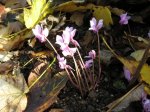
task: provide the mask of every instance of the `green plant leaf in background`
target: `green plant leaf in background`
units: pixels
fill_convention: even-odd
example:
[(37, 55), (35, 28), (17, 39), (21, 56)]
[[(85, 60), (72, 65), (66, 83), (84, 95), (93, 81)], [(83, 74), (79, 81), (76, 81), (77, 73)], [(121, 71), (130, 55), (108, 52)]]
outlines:
[(43, 19), (44, 19), (44, 16), (45, 18), (47, 14), (50, 14), (54, 11), (52, 10), (54, 9), (50, 8), (51, 4), (51, 2), (46, 2), (46, 0), (33, 0), (31, 4), (31, 9), (24, 8), (24, 16), (25, 26), (29, 29), (33, 28), (36, 24)]

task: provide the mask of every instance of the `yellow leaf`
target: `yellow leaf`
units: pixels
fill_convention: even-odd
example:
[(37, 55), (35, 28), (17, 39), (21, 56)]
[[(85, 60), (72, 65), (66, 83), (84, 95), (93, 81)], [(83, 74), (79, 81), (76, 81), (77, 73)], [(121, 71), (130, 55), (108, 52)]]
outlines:
[(111, 17), (111, 13), (109, 9), (107, 7), (97, 6), (99, 7), (94, 7), (93, 10), (94, 10), (93, 15), (97, 20), (102, 19), (103, 19), (105, 27), (106, 26), (110, 26), (108, 25), (113, 24), (113, 21)]
[(70, 1), (71, 2), (66, 2), (57, 6), (55, 9), (55, 11), (59, 11), (68, 12), (81, 11), (86, 11), (88, 9), (94, 9), (92, 8), (96, 6), (93, 4), (88, 4), (84, 6), (80, 5), (77, 5), (77, 3)]
[(34, 0), (31, 4), (31, 9), (24, 8), (24, 19), (26, 27), (29, 29), (33, 28), (37, 23), (38, 25), (38, 22), (42, 20), (43, 18), (44, 20), (44, 18), (47, 14), (52, 13), (52, 11), (54, 10), (50, 9), (50, 6), (51, 2), (45, 2), (48, 0)]
[(150, 88), (147, 86), (145, 86), (144, 89), (146, 92), (146, 93), (150, 95)]
[[(125, 58), (121, 57), (118, 57), (118, 58), (124, 65), (131, 73), (133, 75), (134, 74), (137, 67), (138, 67), (139, 63), (138, 61), (129, 60)], [(150, 66), (147, 65), (149, 64), (144, 64), (142, 68), (140, 73), (141, 75), (141, 80), (145, 82), (149, 85), (150, 85)]]
[(146, 49), (141, 49), (143, 50), (138, 50), (131, 53), (130, 56), (131, 56), (137, 60), (135, 61), (140, 61), (142, 58), (144, 54), (145, 50)]

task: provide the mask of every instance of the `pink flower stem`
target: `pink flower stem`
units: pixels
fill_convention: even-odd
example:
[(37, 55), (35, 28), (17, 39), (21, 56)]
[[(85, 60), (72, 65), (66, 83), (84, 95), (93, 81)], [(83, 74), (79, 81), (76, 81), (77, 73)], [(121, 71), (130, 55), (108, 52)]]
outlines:
[[(98, 44), (98, 60), (99, 70), (99, 74), (97, 80), (98, 81), (96, 82), (97, 84), (100, 79), (101, 75), (101, 71), (100, 58), (100, 38), (98, 33), (97, 31)], [(96, 84), (95, 83), (95, 85), (96, 85)]]
[[(83, 60), (80, 53), (79, 49), (77, 47), (77, 51), (80, 58), (81, 64), (80, 65), (84, 66), (80, 68), (84, 68), (84, 69), (82, 69), (84, 76), (86, 84), (89, 90), (90, 87), (88, 83), (88, 81), (86, 75), (87, 74), (89, 77), (89, 74), (87, 70), (86, 68), (85, 70), (85, 67)], [(87, 73), (85, 73), (85, 72), (86, 72)]]
[(87, 76), (89, 77), (89, 75), (85, 73), (84, 67), (81, 61), (79, 61), (79, 63), (82, 69), (83, 73), (83, 74), (85, 81), (88, 91), (90, 90), (90, 85), (89, 87)]
[[(83, 95), (83, 91), (82, 93), (84, 87), (81, 86), (83, 85), (84, 86), (81, 76), (78, 66), (74, 57), (73, 55), (72, 58), (73, 58), (76, 70), (76, 72), (79, 84), (81, 95)], [(81, 85), (81, 83), (82, 83), (82, 84)]]
[(92, 77), (93, 75), (92, 80), (92, 85), (94, 88), (96, 81), (96, 77), (94, 78), (95, 73), (94, 68), (94, 62), (93, 60), (92, 72), (93, 70)]
[(53, 49), (56, 54), (58, 54), (57, 50), (56, 50), (51, 42), (45, 37), (46, 40)]
[(68, 75), (68, 77), (71, 82), (75, 87), (79, 88), (78, 83), (76, 77), (75, 77), (73, 72), (71, 70), (71, 72), (74, 77), (76, 82), (73, 81), (71, 77), (71, 75), (66, 67), (65, 69)]

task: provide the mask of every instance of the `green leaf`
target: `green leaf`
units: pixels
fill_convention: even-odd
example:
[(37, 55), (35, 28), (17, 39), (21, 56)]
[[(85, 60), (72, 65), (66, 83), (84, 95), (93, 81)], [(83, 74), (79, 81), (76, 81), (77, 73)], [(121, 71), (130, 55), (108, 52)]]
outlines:
[(46, 17), (46, 15), (51, 13), (54, 11), (52, 10), (54, 9), (50, 8), (51, 4), (51, 2), (45, 2), (48, 0), (35, 0), (33, 1), (32, 1), (31, 5), (31, 9), (24, 8), (24, 16), (25, 26), (29, 29), (33, 28), (33, 27)]

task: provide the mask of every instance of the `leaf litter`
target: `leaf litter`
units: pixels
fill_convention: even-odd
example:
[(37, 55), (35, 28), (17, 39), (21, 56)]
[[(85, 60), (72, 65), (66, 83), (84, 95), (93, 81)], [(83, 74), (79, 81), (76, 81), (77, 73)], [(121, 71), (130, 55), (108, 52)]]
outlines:
[[(0, 84), (1, 82), (0, 93), (2, 95), (0, 103), (0, 109), (5, 112), (12, 110), (18, 112), (22, 111), (29, 112), (42, 112), (46, 110), (57, 111), (64, 111), (68, 110), (72, 112), (75, 111), (102, 111), (106, 105), (117, 98), (121, 95), (125, 94), (125, 89), (128, 89), (128, 85), (122, 73), (124, 66), (131, 72), (132, 77), (133, 76), (143, 56), (146, 47), (149, 42), (149, 40), (142, 35), (145, 35), (149, 29), (143, 29), (141, 34), (139, 29), (135, 32), (131, 31), (135, 28), (139, 28), (140, 24), (145, 24), (145, 18), (135, 14), (129, 10), (129, 14), (132, 15), (130, 27), (131, 33), (127, 27), (121, 28), (116, 21), (118, 21), (119, 16), (127, 11), (127, 9), (122, 9), (115, 6), (99, 5), (91, 3), (75, 2), (65, 2), (52, 8), (52, 4), (44, 0), (33, 0), (35, 1), (27, 0), (2, 0), (0, 7), (0, 22), (3, 23), (0, 27), (0, 67)], [(113, 55), (113, 52), (105, 46), (103, 41), (101, 41), (101, 51), (102, 75), (102, 79), (95, 92), (91, 92), (82, 98), (75, 88), (70, 85), (66, 72), (60, 72), (55, 64), (53, 67), (48, 67), (51, 59), (55, 58), (55, 54), (47, 49), (50, 48), (47, 44), (42, 45), (33, 39), (31, 43), (28, 41), (30, 45), (26, 42), (33, 37), (31, 30), (36, 24), (41, 23), (48, 27), (51, 34), (48, 39), (52, 41), (55, 40), (55, 36), (62, 32), (63, 27), (67, 25), (75, 27), (79, 30), (75, 38), (79, 39), (81, 43), (81, 48), (86, 52), (82, 52), (83, 55), (91, 49), (97, 49), (95, 44), (96, 40), (91, 32), (87, 31), (89, 26), (89, 20), (86, 18), (90, 18), (94, 16), (97, 20), (102, 19), (104, 20), (104, 28), (100, 32), (103, 36), (107, 36), (103, 31), (107, 32), (113, 38), (106, 38), (108, 42), (111, 46), (120, 56)], [(145, 90), (150, 95), (149, 83), (150, 85), (150, 78), (148, 74), (150, 70), (149, 64), (145, 63), (142, 68), (138, 81), (143, 84), (129, 94), (127, 96), (118, 106), (113, 109), (119, 110), (117, 109), (123, 110), (129, 106), (133, 101), (140, 101), (141, 92)], [(28, 62), (23, 57), (20, 63), (24, 62), (26, 66), (19, 66), (11, 60), (15, 61), (19, 58), (21, 58), (21, 54), (33, 60)], [(115, 63), (114, 70), (110, 67), (116, 57), (122, 64), (121, 66)], [(125, 49), (127, 46), (131, 49), (130, 54), (124, 51), (126, 56), (122, 55), (121, 49)], [(130, 36), (129, 37), (134, 45), (135, 51), (132, 48), (131, 44), (126, 41), (124, 37)], [(129, 54), (136, 59), (136, 61), (126, 58)], [(11, 13), (15, 18), (8, 20), (6, 19)], [(40, 80), (36, 81), (46, 69), (47, 70)], [(13, 50), (18, 50), (20, 53), (16, 55)], [(27, 70), (29, 71), (21, 73), (19, 69), (23, 70)], [(119, 82), (119, 86), (114, 86), (115, 82)], [(30, 87), (34, 81), (36, 82), (31, 89)], [(98, 71), (97, 65), (94, 70)], [(31, 64), (35, 66), (30, 68)], [(124, 83), (126, 87), (122, 88)], [(125, 36), (124, 35), (124, 31), (126, 31)], [(21, 53), (20, 49), (24, 51)], [(122, 41), (118, 40), (122, 38)], [(139, 98), (133, 98), (137, 96)], [(111, 106), (107, 107), (111, 109)]]

